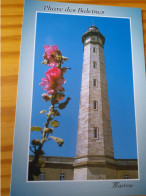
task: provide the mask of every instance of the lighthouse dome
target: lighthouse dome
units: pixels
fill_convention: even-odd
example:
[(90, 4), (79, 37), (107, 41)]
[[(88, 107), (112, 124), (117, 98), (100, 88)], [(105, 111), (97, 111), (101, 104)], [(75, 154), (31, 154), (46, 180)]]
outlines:
[(93, 25), (89, 27), (88, 30), (88, 31), (97, 32), (100, 30), (95, 26)]

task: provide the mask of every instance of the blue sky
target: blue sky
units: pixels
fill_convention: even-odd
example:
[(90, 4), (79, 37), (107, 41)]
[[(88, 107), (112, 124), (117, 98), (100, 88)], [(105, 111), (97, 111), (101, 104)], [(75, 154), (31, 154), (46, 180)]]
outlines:
[[(60, 126), (54, 130), (54, 136), (61, 137), (64, 141), (63, 147), (59, 147), (54, 141), (50, 141), (44, 145), (45, 155), (52, 156), (65, 156), (74, 157), (76, 153), (76, 145), (78, 121), (79, 103), (80, 98), (81, 76), (82, 71), (83, 51), (82, 36), (88, 29), (93, 24), (98, 27), (100, 31), (105, 37), (105, 41), (104, 50), (106, 71), (108, 91), (110, 111), (113, 140), (114, 154), (115, 158), (137, 158), (136, 139), (135, 119), (134, 108), (133, 86), (132, 69), (131, 43), (130, 32), (130, 19), (98, 17), (76, 16), (59, 14), (39, 13), (37, 15), (36, 37), (35, 50), (34, 78), (33, 89), (33, 95), (32, 114), (31, 125), (44, 127), (46, 120), (46, 114), (38, 114), (42, 110), (48, 110), (50, 105), (49, 102), (43, 101), (41, 95), (46, 92), (39, 85), (41, 78), (45, 78), (45, 73), (49, 67), (40, 63), (43, 61), (44, 45), (57, 45), (64, 56), (68, 57), (68, 61), (63, 64), (72, 68), (64, 75), (66, 80), (65, 89), (65, 95), (71, 97), (71, 100), (66, 108), (60, 111), (61, 116), (55, 118), (60, 122)], [(41, 138), (41, 133), (36, 132), (32, 132), (30, 140), (36, 138)]]

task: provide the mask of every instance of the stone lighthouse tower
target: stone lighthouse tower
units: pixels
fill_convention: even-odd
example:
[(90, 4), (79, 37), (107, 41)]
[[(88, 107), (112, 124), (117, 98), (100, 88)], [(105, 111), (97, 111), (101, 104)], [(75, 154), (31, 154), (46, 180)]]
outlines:
[(82, 77), (80, 97), (80, 102), (78, 122), (77, 144), (76, 149), (76, 156), (74, 164), (74, 180), (81, 180), (108, 179), (112, 177), (112, 175), (114, 179), (114, 161), (113, 147), (111, 127), (108, 97), (106, 75), (104, 57), (104, 45), (105, 39), (96, 26), (90, 26), (88, 31), (83, 34), (82, 38), (82, 42), (84, 46), (83, 64), (82, 73)]

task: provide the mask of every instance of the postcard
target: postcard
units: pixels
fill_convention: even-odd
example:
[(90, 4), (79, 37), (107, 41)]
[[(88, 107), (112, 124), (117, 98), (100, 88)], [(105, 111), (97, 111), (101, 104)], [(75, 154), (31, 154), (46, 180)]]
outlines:
[(23, 27), (22, 34), (19, 74), (15, 129), (11, 185), (11, 196), (24, 195), (66, 195), (111, 195), (142, 195), (146, 194), (145, 182), (146, 178), (145, 170), (146, 158), (144, 155), (146, 131), (145, 133), (146, 122), (144, 118), (146, 114), (146, 85), (144, 55), (141, 12), (140, 8), (128, 8), (79, 4), (62, 3), (30, 0), (26, 0), (24, 7)]

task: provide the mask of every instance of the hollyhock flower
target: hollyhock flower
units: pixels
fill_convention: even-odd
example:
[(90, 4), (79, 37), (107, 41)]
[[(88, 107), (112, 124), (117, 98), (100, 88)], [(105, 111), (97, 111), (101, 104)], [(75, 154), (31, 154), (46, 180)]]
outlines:
[(51, 46), (49, 46), (45, 45), (44, 47), (45, 51), (43, 57), (47, 62), (49, 67), (50, 65), (52, 67), (59, 64), (58, 57), (59, 56), (61, 56), (62, 55), (60, 51), (57, 47), (57, 45)]
[(60, 68), (54, 67), (50, 69), (45, 73), (47, 79), (51, 82), (51, 81), (59, 79), (61, 74), (61, 70), (59, 69)]
[(56, 92), (60, 90), (62, 90), (63, 87), (61, 86), (65, 83), (65, 79), (61, 77), (61, 70), (59, 68), (55, 67), (54, 67), (50, 69), (45, 73), (46, 77), (47, 78), (42, 78), (42, 83), (41, 81), (40, 86), (44, 86), (43, 89), (47, 91), (47, 93), (51, 95)]

